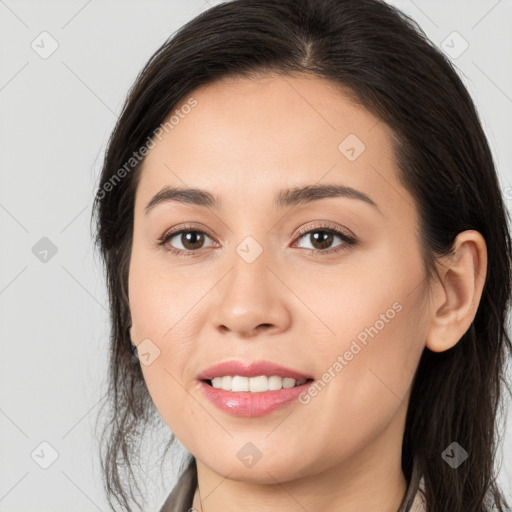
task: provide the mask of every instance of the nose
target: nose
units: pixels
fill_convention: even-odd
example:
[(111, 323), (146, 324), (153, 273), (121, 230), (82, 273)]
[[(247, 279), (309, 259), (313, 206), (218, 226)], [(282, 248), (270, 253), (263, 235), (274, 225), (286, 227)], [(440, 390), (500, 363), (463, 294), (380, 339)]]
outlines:
[(235, 253), (233, 259), (233, 264), (227, 274), (216, 287), (216, 302), (213, 308), (212, 317), (215, 328), (224, 333), (234, 333), (241, 337), (251, 338), (262, 332), (266, 331), (270, 334), (276, 334), (289, 328), (291, 320), (290, 302), (293, 295), (278, 277), (279, 271), (268, 266), (268, 259), (263, 252), (255, 261), (249, 263)]

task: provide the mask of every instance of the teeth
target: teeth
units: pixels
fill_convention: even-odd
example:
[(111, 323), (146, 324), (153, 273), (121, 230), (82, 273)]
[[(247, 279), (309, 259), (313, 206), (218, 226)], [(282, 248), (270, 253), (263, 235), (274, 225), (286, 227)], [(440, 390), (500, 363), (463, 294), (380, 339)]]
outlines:
[(232, 381), (231, 390), (234, 391), (241, 392), (245, 391), (249, 391), (250, 379), (245, 377), (239, 376), (233, 376)]
[(278, 390), (282, 388), (291, 388), (305, 383), (307, 379), (297, 380), (293, 378), (283, 378), (279, 376), (272, 376), (268, 377), (262, 374), (262, 376), (252, 377), (250, 378), (242, 376), (230, 376), (214, 377), (211, 381), (212, 386), (215, 388), (236, 392), (262, 392), (274, 390)]
[(226, 376), (222, 377), (216, 377), (216, 379), (220, 379), (221, 381), (221, 386), (220, 386), (223, 390), (230, 391), (231, 389), (233, 377), (231, 376)]

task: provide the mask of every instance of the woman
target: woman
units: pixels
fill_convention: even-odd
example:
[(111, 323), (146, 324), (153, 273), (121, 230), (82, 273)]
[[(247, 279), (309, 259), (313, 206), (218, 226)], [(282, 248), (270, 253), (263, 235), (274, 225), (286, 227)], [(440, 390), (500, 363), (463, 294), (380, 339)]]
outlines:
[(136, 80), (110, 140), (96, 197), (97, 241), (106, 265), (111, 311), (110, 402), (112, 416), (104, 431), (103, 469), (109, 501), (132, 511), (136, 483), (131, 465), (138, 437), (159, 415), (172, 432), (166, 451), (177, 438), (188, 451), (185, 470), (160, 511), (295, 510), (473, 512), (510, 510), (495, 482), (495, 452), (504, 360), (512, 347), (505, 325), (510, 293), (510, 233), (492, 156), (472, 100), (449, 62), (406, 15), (378, 0), (237, 0), (209, 9), (185, 25), (155, 53)]

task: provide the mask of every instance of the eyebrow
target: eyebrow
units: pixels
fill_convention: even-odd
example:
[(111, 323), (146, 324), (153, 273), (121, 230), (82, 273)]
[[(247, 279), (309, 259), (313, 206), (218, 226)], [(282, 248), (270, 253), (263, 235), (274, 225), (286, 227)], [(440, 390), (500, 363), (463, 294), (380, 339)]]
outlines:
[[(295, 205), (304, 204), (326, 198), (344, 197), (363, 201), (375, 208), (380, 212), (378, 205), (366, 194), (354, 188), (337, 184), (323, 184), (319, 185), (310, 185), (280, 190), (275, 196), (273, 206), (276, 208), (282, 208)], [(158, 193), (154, 195), (145, 208), (145, 214), (147, 214), (159, 204), (170, 202), (176, 202), (217, 209), (219, 208), (220, 204), (219, 200), (209, 192), (201, 189), (195, 188), (172, 187), (166, 186), (161, 189)]]

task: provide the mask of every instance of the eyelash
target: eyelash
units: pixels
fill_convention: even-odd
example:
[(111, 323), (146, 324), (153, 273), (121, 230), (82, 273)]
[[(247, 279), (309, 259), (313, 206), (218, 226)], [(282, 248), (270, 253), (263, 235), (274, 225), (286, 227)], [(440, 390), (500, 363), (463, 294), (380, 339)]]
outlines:
[[(305, 235), (314, 232), (320, 231), (329, 233), (339, 237), (344, 242), (333, 248), (324, 250), (316, 249), (302, 248), (303, 250), (310, 251), (316, 254), (331, 254), (343, 251), (356, 244), (357, 240), (351, 236), (334, 227), (325, 224), (306, 229), (301, 229), (294, 240), (302, 238)], [(194, 226), (183, 226), (179, 230), (167, 232), (158, 239), (157, 245), (164, 247), (165, 250), (174, 255), (187, 257), (192, 256), (196, 256), (200, 253), (201, 249), (195, 250), (186, 250), (177, 249), (171, 246), (166, 246), (167, 242), (179, 234), (193, 232), (203, 234), (211, 238), (204, 230), (198, 229)]]

